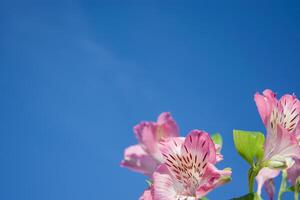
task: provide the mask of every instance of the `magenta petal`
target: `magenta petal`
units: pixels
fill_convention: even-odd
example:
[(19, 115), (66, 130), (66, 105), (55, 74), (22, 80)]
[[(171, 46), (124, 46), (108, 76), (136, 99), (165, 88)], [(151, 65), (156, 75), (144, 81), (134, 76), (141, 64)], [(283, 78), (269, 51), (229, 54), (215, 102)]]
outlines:
[(300, 160), (298, 159), (296, 159), (294, 164), (291, 168), (290, 167), (287, 171), (288, 178), (292, 185), (295, 185), (297, 178), (300, 177)]
[(266, 167), (261, 169), (256, 177), (257, 185), (258, 185), (257, 188), (257, 194), (260, 195), (261, 195), (261, 192), (262, 188), (266, 181), (267, 181), (274, 178), (279, 175), (280, 171), (280, 170), (271, 169)]
[(124, 160), (121, 161), (121, 166), (124, 167), (125, 167), (137, 172), (142, 173), (148, 176), (151, 176), (155, 169), (158, 164), (157, 163), (147, 152), (145, 152), (143, 148), (139, 145), (133, 145), (135, 146), (131, 146), (125, 149), (124, 156)]

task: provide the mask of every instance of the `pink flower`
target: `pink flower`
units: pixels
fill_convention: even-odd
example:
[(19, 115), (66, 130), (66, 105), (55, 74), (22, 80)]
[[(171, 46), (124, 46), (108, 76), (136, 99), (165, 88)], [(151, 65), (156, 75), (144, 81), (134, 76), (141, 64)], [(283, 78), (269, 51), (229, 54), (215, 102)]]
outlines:
[(215, 188), (226, 183), (230, 180), (231, 173), (231, 169), (219, 170), (213, 165), (216, 163), (216, 152), (215, 145), (207, 133), (199, 130), (195, 130), (190, 132), (186, 138), (171, 138), (162, 144), (161, 149), (164, 160), (163, 164), (161, 164), (153, 174), (153, 200), (175, 200), (179, 199), (195, 200), (202, 197)]
[(165, 112), (160, 114), (156, 122), (142, 122), (134, 127), (134, 132), (139, 142), (139, 144), (131, 146), (125, 149), (124, 155), (124, 159), (121, 163), (121, 166), (126, 167), (134, 171), (142, 173), (148, 176), (151, 176), (157, 166), (161, 163), (163, 159), (159, 149), (159, 143), (171, 137), (175, 137), (179, 136), (179, 129), (176, 123), (173, 119), (170, 113)]
[(299, 129), (300, 130), (299, 116), (300, 110), (300, 103), (298, 99), (293, 95), (285, 95), (278, 101), (276, 98), (276, 94), (269, 90), (265, 90), (262, 95), (256, 92), (254, 99), (263, 122), (266, 128), (267, 132), (266, 140), (264, 150), (264, 157), (262, 162), (266, 165), (267, 169), (263, 169), (258, 175), (256, 179), (258, 182), (258, 193), (260, 193), (261, 187), (265, 181), (275, 177), (279, 174), (279, 170), (291, 167), (294, 163), (294, 160), (300, 158), (300, 147), (296, 139), (300, 137)]

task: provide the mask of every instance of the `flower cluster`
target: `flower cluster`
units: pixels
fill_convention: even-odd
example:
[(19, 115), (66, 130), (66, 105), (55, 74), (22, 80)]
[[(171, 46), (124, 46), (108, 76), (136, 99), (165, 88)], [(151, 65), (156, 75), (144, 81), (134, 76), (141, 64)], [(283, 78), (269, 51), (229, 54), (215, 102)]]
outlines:
[[(139, 200), (198, 200), (203, 198), (211, 191), (215, 188), (224, 184), (231, 180), (231, 168), (226, 168), (222, 170), (217, 169), (215, 165), (223, 159), (221, 152), (222, 144), (222, 139), (219, 134), (211, 136), (203, 130), (193, 130), (188, 133), (186, 137), (181, 137), (179, 133), (179, 128), (170, 113), (162, 113), (158, 118), (156, 122), (142, 122), (134, 127), (134, 132), (139, 144), (126, 148), (124, 154), (124, 158), (121, 163), (122, 166), (145, 175), (149, 177), (149, 188), (145, 190)], [(298, 200), (298, 194), (300, 191), (300, 102), (295, 95), (286, 94), (278, 100), (275, 93), (267, 88), (262, 94), (256, 93), (254, 99), (260, 116), (266, 129), (266, 135), (260, 132), (236, 130), (233, 131), (233, 138), (236, 150), (250, 166), (248, 173), (248, 179), (249, 193), (236, 199), (247, 199), (260, 200), (263, 186), (264, 187), (270, 199), (274, 199), (275, 189), (274, 180), (281, 172), (282, 176), (281, 185), (278, 194), (278, 199), (281, 200), (284, 192), (294, 192), (294, 198)], [(255, 179), (257, 182), (257, 189), (254, 193), (254, 185)]]
[(173, 119), (170, 113), (162, 113), (158, 118), (157, 122), (142, 122), (134, 127), (134, 132), (138, 140), (138, 144), (126, 148), (124, 154), (124, 159), (121, 163), (121, 166), (128, 168), (136, 172), (142, 173), (149, 177), (151, 183), (149, 188), (147, 188), (139, 200), (196, 200), (203, 197), (212, 190), (217, 187), (224, 184), (230, 180), (231, 176), (231, 170), (227, 168), (223, 170), (218, 170), (214, 165), (224, 158), (220, 153), (221, 148), (221, 144), (215, 144), (207, 132), (199, 130), (192, 130), (185, 138), (179, 136), (179, 129), (176, 123)]

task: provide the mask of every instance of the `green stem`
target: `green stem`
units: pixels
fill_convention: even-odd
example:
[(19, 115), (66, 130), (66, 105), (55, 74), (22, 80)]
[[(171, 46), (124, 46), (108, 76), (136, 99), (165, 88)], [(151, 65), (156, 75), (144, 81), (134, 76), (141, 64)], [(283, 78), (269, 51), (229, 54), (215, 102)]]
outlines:
[(283, 193), (286, 192), (287, 182), (287, 174), (286, 170), (283, 170), (282, 172), (282, 176), (281, 183), (278, 195), (278, 200), (281, 200), (282, 198)]
[(254, 191), (254, 184), (255, 178), (257, 175), (260, 169), (260, 167), (258, 167), (254, 165), (254, 166), (251, 167), (248, 172), (248, 181), (249, 193), (253, 193)]
[(254, 180), (255, 176), (252, 174), (254, 174), (252, 169), (251, 167), (248, 173), (248, 181), (249, 193), (253, 193), (254, 184)]

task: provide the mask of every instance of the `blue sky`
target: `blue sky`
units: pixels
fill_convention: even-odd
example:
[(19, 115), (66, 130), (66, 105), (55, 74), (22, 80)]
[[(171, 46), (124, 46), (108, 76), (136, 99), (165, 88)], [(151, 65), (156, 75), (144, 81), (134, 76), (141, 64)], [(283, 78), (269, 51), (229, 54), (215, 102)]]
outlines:
[(0, 199), (11, 200), (56, 200), (137, 199), (146, 187), (145, 177), (119, 167), (124, 148), (137, 142), (131, 130), (133, 126), (142, 120), (155, 120), (160, 112), (170, 111), (179, 124), (182, 136), (192, 129), (204, 129), (210, 133), (219, 132), (223, 135), (224, 145), (223, 152), (225, 159), (218, 167), (231, 167), (233, 171), (233, 179), (231, 183), (214, 191), (209, 195), (210, 199), (227, 199), (247, 193), (247, 166), (233, 148), (232, 129), (256, 130), (265, 131), (253, 101), (254, 92), (270, 88), (280, 95), (294, 92), (300, 96), (299, 77), (300, 67), (300, 6), (298, 1), (231, 1), (221, 2), (193, 1), (186, 3), (182, 1), (87, 1), (15, 1), (1, 0), (0, 5), (0, 97)]

